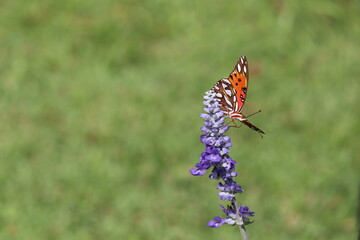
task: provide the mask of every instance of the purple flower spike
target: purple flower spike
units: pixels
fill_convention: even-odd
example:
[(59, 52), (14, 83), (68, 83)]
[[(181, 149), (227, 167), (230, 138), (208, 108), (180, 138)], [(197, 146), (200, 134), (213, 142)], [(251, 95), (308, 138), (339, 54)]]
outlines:
[(200, 127), (203, 133), (200, 137), (200, 141), (205, 145), (205, 150), (200, 156), (200, 161), (195, 166), (195, 168), (190, 169), (190, 173), (195, 176), (204, 175), (209, 168), (212, 168), (211, 173), (209, 176), (210, 179), (218, 179), (223, 181), (218, 184), (217, 189), (220, 190), (219, 195), (220, 199), (223, 200), (231, 201), (231, 206), (223, 207), (225, 206), (219, 205), (224, 213), (228, 216), (224, 218), (218, 217), (214, 217), (214, 219), (208, 222), (208, 227), (218, 228), (224, 224), (233, 225), (239, 225), (242, 229), (244, 225), (252, 223), (248, 217), (254, 216), (254, 212), (251, 212), (247, 206), (243, 206), (237, 207), (235, 195), (243, 192), (241, 186), (232, 179), (237, 176), (235, 169), (236, 162), (228, 155), (230, 151), (229, 149), (232, 145), (230, 137), (224, 135), (229, 128), (224, 122), (225, 114), (220, 109), (220, 104), (215, 97), (215, 93), (212, 91), (208, 91), (204, 97), (204, 111), (207, 113), (201, 113), (200, 116), (204, 121), (204, 126)]
[[(205, 125), (201, 127), (201, 131), (205, 133), (200, 136), (201, 141), (205, 146), (205, 151), (201, 155), (200, 162), (196, 165), (197, 169), (191, 169), (191, 175), (202, 175), (204, 170), (212, 166), (215, 170), (212, 174), (212, 178), (218, 179), (221, 178), (225, 179), (230, 176), (234, 175), (234, 163), (228, 155), (229, 151), (229, 147), (232, 146), (230, 137), (224, 135), (224, 133), (230, 128), (226, 125), (224, 125), (224, 113), (220, 110), (220, 106), (219, 102), (215, 98), (215, 93), (209, 90), (204, 97), (204, 109), (206, 113), (199, 114), (201, 115), (199, 116), (205, 120), (204, 124)], [(198, 174), (201, 172), (202, 174)]]

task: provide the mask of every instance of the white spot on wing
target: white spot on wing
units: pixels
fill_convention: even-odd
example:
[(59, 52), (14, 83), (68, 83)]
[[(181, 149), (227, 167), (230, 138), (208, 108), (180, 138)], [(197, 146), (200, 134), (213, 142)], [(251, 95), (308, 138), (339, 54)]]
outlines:
[(225, 89), (227, 86), (226, 84), (222, 83), (223, 88)]
[(219, 90), (219, 88), (216, 84), (215, 89), (218, 90)]
[(237, 111), (239, 107), (238, 106), (238, 102), (236, 101), (235, 108)]
[(225, 90), (226, 94), (230, 96), (231, 96), (231, 91), (229, 90)]
[(247, 72), (247, 68), (245, 64), (244, 66), (244, 72), (246, 73)]
[(227, 79), (223, 79), (223, 82), (225, 82), (229, 84), (231, 84), (229, 80)]
[(241, 59), (241, 63), (244, 64), (244, 59), (242, 55)]
[(239, 72), (241, 72), (241, 68), (240, 64), (237, 64), (238, 73)]
[(225, 97), (225, 100), (229, 106), (232, 106), (231, 102)]
[(222, 96), (222, 94), (220, 93), (216, 93), (216, 97), (217, 97), (221, 98)]
[(236, 100), (236, 96), (234, 94), (233, 98), (233, 102), (238, 102)]

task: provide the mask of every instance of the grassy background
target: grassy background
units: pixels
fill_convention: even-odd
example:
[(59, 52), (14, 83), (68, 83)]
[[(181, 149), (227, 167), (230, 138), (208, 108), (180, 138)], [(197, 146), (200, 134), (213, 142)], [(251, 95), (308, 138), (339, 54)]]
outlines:
[(192, 177), (188, 171), (197, 161), (203, 147), (199, 141), (203, 94), (219, 79), (228, 75), (240, 55), (247, 55), (250, 66), (250, 90), (244, 112), (248, 114), (262, 108), (262, 113), (253, 117), (252, 122), (266, 132), (264, 139), (246, 127), (230, 130), (233, 144), (230, 155), (237, 161), (238, 181), (246, 191), (238, 199), (256, 213), (256, 222), (248, 228), (250, 239), (356, 239), (357, 229), (356, 209), (358, 204), (359, 142), (360, 10), (359, 1), (234, 1), (130, 1), (8, 1), (1, 1), (0, 22), (0, 239), (240, 239), (238, 229), (225, 226), (219, 229), (209, 229), (205, 224), (214, 216), (221, 216), (215, 181), (211, 181), (206, 177)]

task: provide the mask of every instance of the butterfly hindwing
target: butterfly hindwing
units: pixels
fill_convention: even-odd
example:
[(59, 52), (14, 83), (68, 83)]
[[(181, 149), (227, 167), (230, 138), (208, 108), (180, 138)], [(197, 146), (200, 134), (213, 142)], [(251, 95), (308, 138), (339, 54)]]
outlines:
[(216, 98), (218, 98), (220, 103), (221, 109), (221, 110), (225, 112), (229, 112), (235, 108), (236, 106), (236, 93), (233, 87), (231, 82), (227, 79), (220, 79), (215, 85), (213, 89), (214, 90), (216, 94)]

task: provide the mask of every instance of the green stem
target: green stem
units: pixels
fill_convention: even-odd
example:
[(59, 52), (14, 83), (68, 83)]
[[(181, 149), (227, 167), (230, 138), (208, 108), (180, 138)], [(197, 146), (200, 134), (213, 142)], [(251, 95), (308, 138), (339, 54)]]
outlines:
[(235, 209), (236, 213), (236, 219), (239, 224), (240, 222), (239, 227), (241, 234), (243, 240), (248, 240), (248, 238), (244, 224), (244, 222), (242, 218), (239, 213), (239, 209), (235, 198), (232, 200), (232, 204)]

